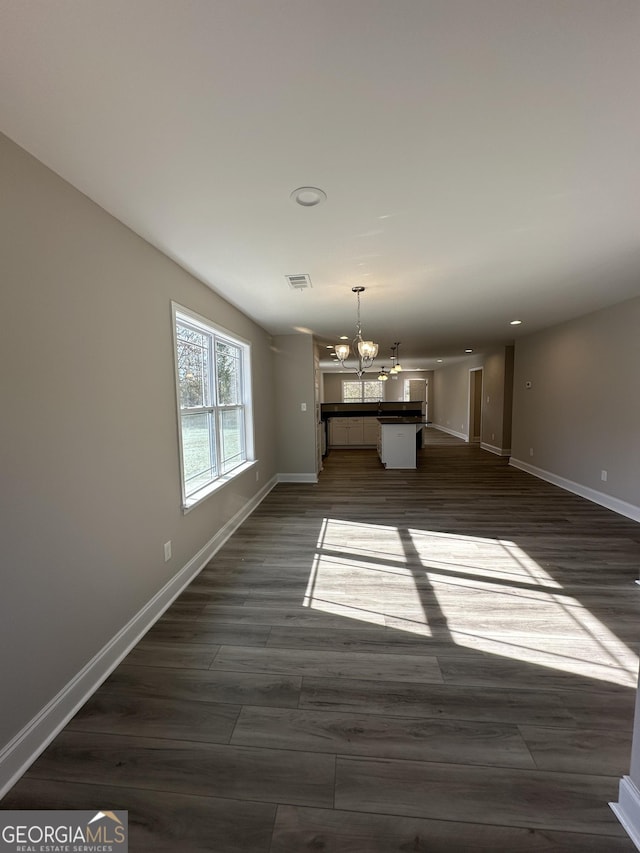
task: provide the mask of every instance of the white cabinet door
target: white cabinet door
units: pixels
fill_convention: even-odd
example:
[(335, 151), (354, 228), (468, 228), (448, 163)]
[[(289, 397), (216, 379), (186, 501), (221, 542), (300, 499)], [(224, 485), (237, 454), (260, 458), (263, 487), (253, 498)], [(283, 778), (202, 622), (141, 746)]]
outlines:
[(340, 446), (361, 445), (363, 429), (362, 418), (346, 417), (338, 417), (330, 419), (329, 438), (331, 446)]
[(330, 418), (329, 433), (329, 442), (331, 446), (345, 446), (349, 444), (349, 418)]
[(349, 419), (351, 422), (349, 426), (349, 445), (356, 446), (361, 446), (363, 443), (363, 417), (355, 417)]
[(363, 444), (369, 446), (373, 447), (377, 446), (379, 431), (379, 423), (376, 417), (366, 417), (362, 419), (364, 423), (363, 432)]

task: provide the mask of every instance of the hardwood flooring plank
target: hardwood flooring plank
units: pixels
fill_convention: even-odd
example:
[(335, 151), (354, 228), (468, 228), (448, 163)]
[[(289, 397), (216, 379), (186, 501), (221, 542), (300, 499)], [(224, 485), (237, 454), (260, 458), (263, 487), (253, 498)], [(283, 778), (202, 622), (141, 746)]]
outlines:
[[(407, 632), (398, 631), (381, 626), (374, 628), (361, 627), (357, 628), (333, 628), (329, 631), (320, 631), (316, 628), (277, 626), (272, 628), (266, 644), (267, 648), (291, 648), (321, 650), (348, 651), (368, 653), (432, 655), (438, 653), (431, 650), (429, 639), (420, 637)], [(448, 641), (447, 648), (451, 645)]]
[[(322, 630), (345, 627), (345, 616), (326, 612), (308, 607), (284, 608), (276, 606), (270, 607), (251, 605), (238, 606), (213, 604), (204, 606), (203, 618), (211, 619), (217, 622), (230, 622), (238, 624), (246, 622), (254, 624), (274, 626), (311, 627)], [(367, 614), (367, 621), (360, 621), (354, 617), (350, 626), (355, 629), (359, 627), (367, 628), (372, 624), (385, 625), (385, 617), (381, 614)]]
[(199, 602), (183, 602), (179, 597), (164, 613), (161, 618), (164, 620), (172, 618), (183, 619), (187, 617), (198, 617), (202, 614), (206, 605), (203, 601)]
[(473, 823), (464, 821), (449, 821), (335, 810), (327, 810), (290, 806), (278, 806), (271, 853), (402, 853), (421, 851), (428, 853), (533, 853), (635, 853), (636, 848), (628, 837), (616, 835), (599, 835)]
[(30, 777), (35, 779), (141, 788), (149, 790), (275, 803), (280, 802), (292, 804), (328, 807), (333, 805), (335, 760), (333, 756), (289, 750), (264, 749), (162, 739), (75, 732), (65, 729), (39, 758), (30, 770)]
[(488, 655), (465, 655), (443, 655), (438, 658), (445, 683), (451, 684), (475, 686), (499, 686), (507, 682), (519, 687), (564, 688), (573, 686), (586, 687), (589, 680), (594, 691), (615, 691), (616, 687), (634, 689), (637, 679), (628, 670), (595, 663), (581, 665), (576, 672), (566, 671), (567, 661), (559, 668), (512, 660)]
[(258, 705), (281, 707), (297, 707), (302, 681), (301, 677), (227, 671), (174, 670), (168, 671), (151, 667), (145, 668), (121, 665), (102, 686), (96, 695), (107, 694), (116, 694), (138, 699), (149, 697), (161, 700), (168, 699), (222, 703)]
[(184, 668), (208, 670), (220, 647), (215, 645), (163, 642), (150, 641), (148, 634), (125, 658), (122, 665), (167, 668)]
[(556, 667), (564, 663), (570, 671), (579, 671), (580, 666), (586, 662), (621, 668), (630, 673), (638, 668), (638, 650), (636, 645), (621, 642), (616, 638), (602, 638), (590, 637), (585, 634), (562, 637), (535, 631), (520, 633), (499, 630), (463, 631), (450, 630), (445, 634), (441, 631), (437, 631), (417, 614), (410, 618), (385, 617), (385, 623), (387, 627), (424, 637), (428, 640), (430, 653), (438, 656), (448, 654), (456, 655), (467, 651), (488, 652), (506, 658)]
[(457, 821), (585, 832), (589, 834), (620, 835), (625, 833), (606, 803), (617, 797), (618, 779), (614, 777), (454, 765), (407, 761), (338, 757), (336, 767), (336, 788), (335, 807), (339, 809), (442, 819)]
[(3, 799), (0, 808), (40, 810), (43, 803), (51, 810), (95, 810), (101, 807), (128, 811), (129, 849), (132, 853), (253, 853), (269, 853), (276, 806), (271, 804), (221, 798), (196, 796), (130, 787), (119, 787), (100, 784), (82, 784), (29, 778), (23, 780)]
[(566, 772), (622, 776), (628, 774), (632, 742), (631, 729), (566, 729), (520, 725), (519, 728), (538, 769)]
[(335, 712), (242, 707), (231, 742), (236, 745), (294, 749), (351, 755), (361, 755), (429, 761), (527, 768), (535, 768), (534, 761), (516, 726), (504, 724), (410, 718)]
[(437, 661), (434, 657), (413, 655), (368, 654), (351, 652), (322, 652), (292, 649), (246, 648), (232, 646), (221, 648), (211, 666), (212, 671), (229, 670), (248, 672), (264, 672), (293, 675), (316, 674), (333, 678), (356, 677), (429, 683), (442, 681)]
[(608, 671), (613, 668), (622, 670), (621, 679), (633, 678), (637, 672), (638, 660), (636, 653), (617, 643), (598, 642), (595, 638), (559, 638), (529, 633), (494, 635), (483, 633), (436, 631), (432, 625), (425, 625), (426, 633), (420, 634), (387, 626), (386, 630), (360, 624), (358, 628), (335, 628), (325, 631), (319, 630), (319, 626), (274, 626), (266, 643), (267, 647), (348, 650), (352, 651), (434, 655), (439, 657), (449, 655), (456, 657), (486, 652), (519, 661), (553, 667), (578, 674), (590, 675), (594, 664), (603, 666)]
[(189, 586), (185, 591), (181, 593), (179, 600), (183, 603), (198, 603), (202, 602), (207, 603), (217, 602), (227, 604), (243, 604), (246, 598), (245, 593), (226, 590), (221, 590), (211, 589), (204, 587)]
[(179, 699), (169, 696), (158, 698), (130, 694), (122, 695), (102, 689), (87, 702), (68, 724), (68, 730), (158, 738), (178, 739), (215, 743), (229, 743), (241, 706), (237, 705)]
[(265, 645), (269, 634), (269, 626), (245, 624), (240, 626), (231, 624), (217, 624), (195, 619), (186, 619), (182, 620), (172, 619), (166, 620), (162, 619), (153, 626), (146, 636), (147, 640), (151, 642), (168, 642), (183, 641), (199, 644), (258, 646)]
[(614, 729), (625, 730), (630, 733), (632, 729), (636, 699), (636, 690), (627, 690), (613, 694), (605, 692), (594, 691), (578, 692), (569, 690), (567, 691), (557, 691), (563, 705), (570, 713), (577, 726), (585, 728)]
[[(556, 725), (568, 728), (576, 725), (573, 715), (556, 691), (520, 690), (508, 687), (473, 688), (436, 684), (429, 685), (357, 679), (332, 679), (306, 676), (303, 680), (300, 698), (300, 708), (319, 710), (416, 717), (516, 724), (520, 722), (542, 725)], [(624, 722), (631, 722), (628, 714)]]

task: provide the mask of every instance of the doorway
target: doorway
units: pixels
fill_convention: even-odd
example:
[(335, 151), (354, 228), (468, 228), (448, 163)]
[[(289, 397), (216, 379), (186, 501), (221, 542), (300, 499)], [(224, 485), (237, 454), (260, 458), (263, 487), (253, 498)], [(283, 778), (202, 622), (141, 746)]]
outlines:
[(472, 368), (469, 372), (469, 402), (468, 439), (469, 443), (477, 444), (481, 443), (482, 426), (483, 372), (483, 368)]

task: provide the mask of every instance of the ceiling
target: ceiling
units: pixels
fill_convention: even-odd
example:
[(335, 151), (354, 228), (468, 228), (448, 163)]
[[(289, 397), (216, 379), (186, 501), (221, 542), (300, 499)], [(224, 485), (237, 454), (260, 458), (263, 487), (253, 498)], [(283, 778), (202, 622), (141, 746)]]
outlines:
[[(363, 333), (379, 342), (383, 364), (393, 342), (400, 341), (404, 367), (434, 367), (436, 357), (453, 360), (470, 347), (477, 352), (640, 293), (640, 4), (633, 0), (173, 0), (0, 0), (0, 128), (13, 140), (275, 335), (309, 329), (325, 343), (355, 332), (355, 286), (366, 286), (362, 301)], [(290, 192), (305, 184), (323, 189), (327, 200), (314, 208), (294, 204)], [(308, 273), (313, 287), (299, 293), (289, 288), (285, 275)]]

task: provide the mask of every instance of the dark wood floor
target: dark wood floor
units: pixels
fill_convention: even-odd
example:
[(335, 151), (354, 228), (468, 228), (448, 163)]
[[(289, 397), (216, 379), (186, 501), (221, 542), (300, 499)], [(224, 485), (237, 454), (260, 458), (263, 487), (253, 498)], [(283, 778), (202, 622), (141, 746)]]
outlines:
[(332, 451), (317, 486), (280, 484), (4, 799), (1, 808), (103, 808), (129, 810), (132, 851), (284, 853), (337, 853), (551, 851), (618, 853), (635, 850), (608, 807), (629, 764), (639, 635), (640, 526), (506, 465), (506, 461), (431, 429), (416, 471), (382, 471), (374, 451)]

